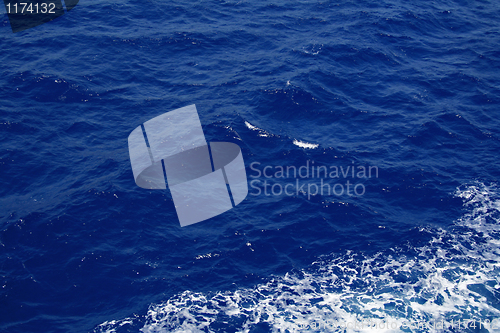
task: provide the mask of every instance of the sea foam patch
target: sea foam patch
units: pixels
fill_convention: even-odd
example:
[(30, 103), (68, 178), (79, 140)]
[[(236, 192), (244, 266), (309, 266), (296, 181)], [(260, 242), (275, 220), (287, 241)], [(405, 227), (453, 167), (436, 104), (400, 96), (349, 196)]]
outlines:
[(139, 332), (223, 332), (227, 331), (248, 332), (259, 331), (268, 332), (402, 332), (422, 332), (465, 331), (500, 332), (500, 199), (498, 186), (478, 183), (457, 189), (455, 196), (463, 199), (467, 211), (450, 230), (440, 229), (426, 229), (435, 235), (429, 243), (423, 246), (403, 249), (394, 248), (371, 256), (349, 252), (339, 257), (338, 254), (323, 257), (305, 270), (270, 279), (267, 283), (234, 291), (221, 291), (209, 294), (186, 291), (171, 298), (163, 303), (151, 305), (146, 315), (105, 322), (95, 328), (94, 332), (130, 332), (137, 328)]
[(319, 144), (309, 143), (297, 140), (296, 138), (293, 142), (293, 144), (299, 147), (306, 149), (314, 149), (319, 147)]

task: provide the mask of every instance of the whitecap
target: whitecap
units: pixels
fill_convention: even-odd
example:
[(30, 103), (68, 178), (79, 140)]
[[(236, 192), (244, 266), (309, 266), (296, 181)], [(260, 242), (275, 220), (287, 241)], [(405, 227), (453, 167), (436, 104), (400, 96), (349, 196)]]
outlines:
[(293, 144), (305, 149), (314, 149), (319, 147), (319, 144), (309, 143), (297, 140), (296, 138), (293, 142)]
[(273, 136), (272, 134), (258, 127), (251, 124), (247, 121), (245, 121), (245, 125), (250, 129), (258, 132), (258, 135), (262, 137), (269, 137)]

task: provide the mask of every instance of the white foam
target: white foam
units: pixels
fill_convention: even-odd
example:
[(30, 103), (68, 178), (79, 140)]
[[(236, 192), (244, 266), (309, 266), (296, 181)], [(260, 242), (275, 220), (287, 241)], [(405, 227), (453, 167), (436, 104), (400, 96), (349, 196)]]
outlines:
[[(447, 328), (441, 324), (461, 320), (462, 328), (454, 331), (463, 331), (463, 319), (476, 319), (475, 325), (479, 328), (479, 320), (494, 320), (497, 329), (486, 326), (488, 332), (500, 332), (500, 312), (498, 305), (500, 282), (499, 266), (500, 196), (496, 185), (475, 184), (459, 188), (454, 195), (463, 199), (468, 212), (456, 222), (454, 232), (442, 229), (424, 231), (434, 233), (434, 238), (424, 246), (408, 249), (392, 249), (370, 256), (348, 251), (343, 256), (331, 255), (313, 263), (308, 270), (273, 278), (268, 282), (254, 287), (208, 294), (186, 291), (160, 304), (153, 304), (144, 318), (127, 318), (123, 320), (106, 322), (96, 328), (95, 332), (114, 332), (121, 327), (135, 323), (142, 325), (141, 332), (147, 333), (172, 332), (216, 332), (211, 324), (225, 325), (239, 332), (249, 332), (256, 324), (267, 325), (271, 332), (341, 331), (342, 326), (348, 332), (401, 332), (401, 323), (411, 324), (409, 332), (441, 332)], [(417, 324), (431, 326), (418, 328)]]
[(249, 123), (250, 122), (245, 121), (245, 125), (250, 129), (258, 132), (258, 135), (262, 137), (268, 137), (275, 136), (270, 133)]
[[(271, 137), (276, 136), (254, 125), (253, 125), (247, 121), (245, 121), (245, 125), (251, 130), (258, 132), (258, 136), (265, 137)], [(293, 144), (299, 147), (306, 149), (315, 149), (319, 147), (319, 144), (305, 142), (297, 139), (293, 139)]]
[(296, 138), (293, 142), (293, 144), (305, 149), (314, 149), (319, 147), (319, 144), (309, 143), (297, 140)]

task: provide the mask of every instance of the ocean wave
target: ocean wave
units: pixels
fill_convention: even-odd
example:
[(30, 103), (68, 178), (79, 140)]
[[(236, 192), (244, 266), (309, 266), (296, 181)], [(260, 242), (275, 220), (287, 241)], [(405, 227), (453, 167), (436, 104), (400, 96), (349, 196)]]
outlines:
[(377, 331), (386, 332), (398, 331), (404, 326), (411, 332), (444, 331), (459, 323), (463, 330), (465, 325), (482, 325), (486, 331), (493, 332), (500, 328), (500, 236), (500, 193), (496, 184), (478, 183), (459, 187), (454, 195), (464, 200), (465, 214), (449, 229), (429, 229), (434, 235), (433, 239), (423, 246), (394, 248), (370, 256), (349, 251), (341, 255), (333, 254), (321, 258), (306, 269), (271, 278), (268, 282), (249, 288), (209, 293), (200, 293), (187, 290), (159, 304), (152, 304), (145, 315), (104, 322), (92, 332), (130, 332), (133, 326), (146, 333), (175, 332), (247, 332), (270, 331), (274, 332), (339, 331), (346, 329), (353, 332)]

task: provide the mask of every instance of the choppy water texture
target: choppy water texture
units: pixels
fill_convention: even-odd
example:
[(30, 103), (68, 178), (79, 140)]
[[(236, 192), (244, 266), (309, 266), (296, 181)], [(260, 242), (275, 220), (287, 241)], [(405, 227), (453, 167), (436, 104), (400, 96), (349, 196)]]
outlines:
[[(498, 186), (500, 139), (500, 4), (492, 1), (448, 1), (412, 3), (405, 1), (227, 1), (119, 2), (82, 0), (70, 13), (36, 28), (12, 34), (5, 11), (0, 19), (0, 331), (11, 332), (272, 332), (325, 331), (315, 325), (361, 320), (430, 322), (472, 320), (494, 323), (493, 328), (409, 328), (405, 331), (492, 332), (500, 330), (500, 190)], [(181, 229), (169, 191), (148, 191), (135, 186), (128, 155), (127, 137), (134, 128), (159, 114), (196, 103), (207, 141), (229, 141), (241, 146), (249, 179), (278, 186), (295, 183), (296, 179), (258, 177), (250, 165), (256, 161), (260, 172), (267, 166), (331, 166), (338, 167), (377, 166), (379, 177), (327, 179), (330, 183), (350, 181), (364, 184), (364, 196), (307, 194), (294, 187), (295, 195), (252, 195), (224, 215)], [(317, 183), (320, 178), (306, 178), (301, 184)], [(369, 328), (351, 328), (347, 331), (374, 331)]]

